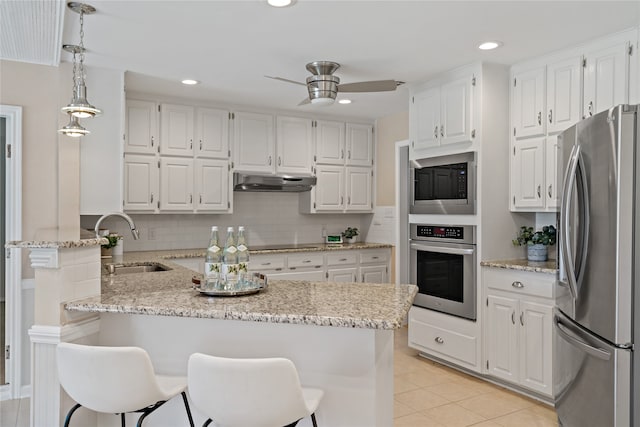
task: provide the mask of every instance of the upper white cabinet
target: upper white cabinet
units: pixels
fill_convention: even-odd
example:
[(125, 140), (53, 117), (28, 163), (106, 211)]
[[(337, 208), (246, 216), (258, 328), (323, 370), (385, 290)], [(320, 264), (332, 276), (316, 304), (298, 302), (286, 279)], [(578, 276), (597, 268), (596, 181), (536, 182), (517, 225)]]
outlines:
[(343, 165), (345, 161), (345, 122), (319, 120), (314, 122), (315, 136), (315, 154), (314, 159), (317, 164), (338, 165)]
[(161, 104), (160, 108), (161, 116), (161, 130), (160, 153), (164, 155), (187, 156), (193, 156), (194, 124), (194, 107), (170, 104)]
[(202, 157), (222, 159), (227, 159), (230, 157), (229, 144), (229, 112), (226, 110), (207, 108), (196, 108), (196, 130), (195, 134), (196, 142), (195, 153), (197, 157)]
[(373, 209), (372, 202), (372, 191), (373, 169), (369, 167), (345, 167), (346, 183), (345, 191), (346, 199), (345, 211), (370, 211)]
[(583, 115), (587, 117), (610, 108), (616, 105), (628, 102), (629, 96), (629, 85), (628, 87), (630, 41), (618, 41), (606, 46), (600, 46), (589, 49), (585, 52), (584, 93), (584, 104)]
[(152, 154), (158, 152), (159, 148), (158, 125), (158, 104), (150, 101), (132, 100), (127, 100), (125, 120), (126, 124), (125, 144), (124, 151), (128, 153)]
[(317, 185), (308, 193), (313, 195), (311, 212), (334, 211), (340, 211), (344, 210), (345, 204), (344, 192), (345, 180), (345, 171), (344, 167), (338, 166), (329, 166), (319, 165), (316, 168)]
[(372, 126), (368, 125), (346, 123), (346, 135), (347, 153), (345, 163), (348, 166), (372, 166), (374, 157), (373, 146), (373, 131)]
[(580, 111), (580, 105), (582, 81), (581, 59), (580, 55), (570, 58), (553, 62), (547, 65), (546, 106), (547, 133), (551, 134), (563, 131), (579, 121), (581, 116)]
[(160, 200), (159, 209), (166, 211), (193, 211), (193, 185), (194, 181), (193, 170), (193, 159), (182, 158), (178, 157), (161, 157), (160, 162), (161, 166), (160, 181)]
[(373, 169), (369, 167), (322, 165), (315, 166), (317, 182), (313, 189), (309, 192), (301, 193), (300, 199), (300, 211), (308, 213), (333, 212), (371, 212), (373, 208), (372, 193)]
[(228, 160), (206, 159), (195, 159), (195, 172), (194, 195), (195, 193), (194, 207), (197, 212), (210, 211), (227, 211), (230, 207), (229, 195), (232, 190), (230, 187), (230, 166)]
[(124, 176), (123, 209), (130, 212), (154, 212), (158, 208), (159, 188), (159, 160), (154, 156), (134, 154), (124, 154)]
[(472, 122), (472, 109), (476, 78), (472, 71), (454, 74), (450, 79), (444, 79), (440, 85), (434, 85), (415, 91), (412, 95), (410, 106), (410, 158), (415, 159), (428, 156), (433, 148), (451, 144), (471, 142), (475, 135)]
[(560, 206), (559, 179), (562, 179), (558, 175), (558, 162), (559, 156), (558, 135), (547, 136), (545, 143), (545, 185), (546, 189), (545, 191), (546, 207), (550, 209), (558, 209)]
[(235, 161), (235, 170), (243, 172), (254, 172), (273, 173), (275, 170), (274, 155), (275, 151), (274, 128), (274, 115), (257, 113), (233, 112), (234, 144), (233, 154)]
[(283, 173), (310, 175), (312, 174), (312, 152), (313, 148), (312, 125), (313, 123), (311, 119), (285, 116), (278, 116), (276, 120), (276, 154), (275, 169), (277, 173)]
[(518, 138), (543, 135), (544, 131), (544, 123), (543, 119), (544, 109), (545, 79), (545, 67), (541, 67), (513, 74), (513, 93), (512, 118), (514, 125), (514, 136)]
[(545, 205), (544, 187), (545, 183), (545, 157), (544, 153), (545, 147), (545, 138), (528, 138), (514, 141), (512, 152), (513, 157), (511, 162), (512, 168), (511, 179), (513, 195), (513, 201), (514, 206), (529, 208), (538, 208), (543, 209)]

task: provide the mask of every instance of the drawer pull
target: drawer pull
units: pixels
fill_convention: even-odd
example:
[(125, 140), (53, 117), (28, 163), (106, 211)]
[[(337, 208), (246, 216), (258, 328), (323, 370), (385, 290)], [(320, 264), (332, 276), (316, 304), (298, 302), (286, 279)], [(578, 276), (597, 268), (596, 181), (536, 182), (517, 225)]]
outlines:
[(523, 327), (524, 326), (523, 315), (525, 313), (521, 312), (520, 317), (520, 323)]
[(266, 266), (271, 265), (271, 262), (264, 262), (266, 263), (262, 263), (261, 265)]
[(438, 336), (439, 337), (435, 337), (434, 341), (439, 344), (443, 344), (444, 342), (443, 338), (442, 338)]
[(338, 260), (342, 262), (347, 261), (347, 258), (342, 258)]
[(519, 288), (523, 288), (524, 286), (525, 285), (521, 282), (519, 281), (515, 281), (512, 283), (512, 287)]
[(311, 260), (303, 260), (302, 263), (311, 263)]
[(377, 256), (373, 256), (372, 259), (375, 259), (373, 260), (378, 259), (380, 258)]
[(511, 316), (512, 324), (516, 325), (515, 324), (515, 311), (513, 311)]

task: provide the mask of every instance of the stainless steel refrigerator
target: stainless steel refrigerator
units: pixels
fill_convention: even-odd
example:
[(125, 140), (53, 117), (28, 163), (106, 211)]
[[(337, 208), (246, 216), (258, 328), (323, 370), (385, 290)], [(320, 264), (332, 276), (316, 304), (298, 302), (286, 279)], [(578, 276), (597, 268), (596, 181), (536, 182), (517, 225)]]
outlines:
[(640, 105), (620, 105), (583, 120), (559, 135), (558, 177), (562, 180), (562, 200), (559, 224), (560, 283), (569, 287), (572, 302), (554, 312), (554, 385), (556, 407), (560, 424), (566, 427), (617, 427), (640, 426), (640, 351), (633, 344), (640, 344), (640, 169), (640, 128), (638, 119)]

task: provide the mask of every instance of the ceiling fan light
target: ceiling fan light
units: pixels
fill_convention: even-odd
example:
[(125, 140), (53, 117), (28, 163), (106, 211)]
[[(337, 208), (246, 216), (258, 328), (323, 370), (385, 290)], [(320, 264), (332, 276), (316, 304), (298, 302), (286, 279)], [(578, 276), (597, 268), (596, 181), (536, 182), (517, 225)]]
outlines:
[(331, 105), (335, 102), (333, 98), (312, 98), (311, 100), (311, 104), (321, 106), (326, 106)]
[(295, 2), (295, 0), (267, 0), (268, 5), (273, 6), (271, 7), (276, 7), (280, 8), (281, 7), (285, 7), (293, 5)]
[(58, 133), (68, 136), (73, 137), (79, 137), (90, 134), (90, 132), (79, 124), (77, 117), (69, 114), (70, 120), (68, 124), (62, 128), (58, 130)]

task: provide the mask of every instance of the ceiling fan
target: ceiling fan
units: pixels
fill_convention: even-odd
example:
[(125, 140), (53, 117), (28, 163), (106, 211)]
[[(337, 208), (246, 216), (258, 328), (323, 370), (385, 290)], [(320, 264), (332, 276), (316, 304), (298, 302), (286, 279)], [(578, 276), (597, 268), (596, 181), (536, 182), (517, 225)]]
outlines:
[(306, 84), (299, 82), (279, 77), (265, 76), (265, 77), (290, 83), (306, 86), (308, 90), (308, 97), (299, 103), (299, 106), (311, 103), (315, 105), (329, 105), (333, 103), (336, 97), (338, 92), (374, 92), (393, 91), (404, 82), (393, 80), (383, 80), (340, 84), (340, 78), (332, 74), (340, 67), (340, 64), (330, 61), (315, 61), (307, 64), (306, 69), (313, 75), (306, 78)]

